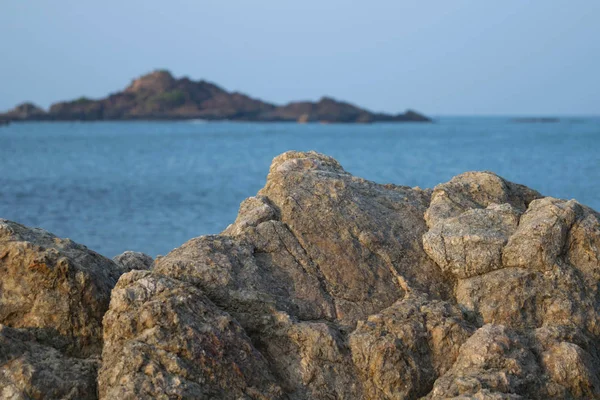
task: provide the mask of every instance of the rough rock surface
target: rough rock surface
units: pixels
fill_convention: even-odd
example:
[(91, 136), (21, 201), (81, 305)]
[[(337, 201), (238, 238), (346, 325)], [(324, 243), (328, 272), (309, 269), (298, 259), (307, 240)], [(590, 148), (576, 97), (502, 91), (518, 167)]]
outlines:
[(0, 325), (0, 399), (15, 400), (43, 399), (88, 400), (96, 399), (96, 376), (98, 359), (80, 359), (67, 357), (54, 348), (39, 344), (33, 334), (25, 329), (15, 329)]
[(0, 323), (15, 328), (23, 328), (34, 332), (40, 340), (76, 356), (87, 356), (100, 353), (102, 348), (102, 318), (108, 307), (111, 291), (122, 272), (121, 268), (110, 260), (68, 239), (61, 239), (41, 229), (31, 229), (10, 221), (0, 219), (0, 319)]
[(120, 265), (123, 269), (128, 271), (133, 270), (146, 270), (151, 269), (154, 261), (151, 256), (140, 252), (126, 251), (121, 254), (114, 257), (113, 260), (116, 264)]
[(429, 301), (426, 296), (420, 295), (400, 300), (380, 313), (369, 316), (367, 320), (359, 322), (355, 331), (350, 335), (349, 340), (353, 360), (364, 386), (364, 398), (415, 398), (427, 394), (437, 377), (451, 368), (457, 357), (461, 344), (467, 340), (474, 330), (470, 324), (464, 321), (458, 308), (446, 302), (437, 300)]
[(100, 399), (152, 399), (161, 397), (176, 398), (214, 398), (235, 399), (247, 397), (256, 398), (277, 398), (282, 392), (270, 375), (264, 357), (255, 349), (239, 324), (226, 313), (218, 309), (196, 288), (191, 285), (146, 271), (132, 271), (122, 277), (113, 291), (110, 307), (104, 319), (105, 333), (104, 337), (103, 366), (99, 376)]
[[(600, 214), (576, 202), (550, 198), (488, 172), (467, 172), (432, 190), (377, 184), (350, 175), (334, 159), (317, 153), (288, 152), (274, 159), (263, 190), (243, 202), (236, 221), (220, 234), (195, 238), (155, 261), (151, 270), (124, 273), (112, 293), (110, 308), (104, 316), (102, 363), (97, 381), (100, 398), (353, 399), (600, 399)], [(45, 351), (54, 354), (51, 365), (42, 367), (57, 382), (78, 369), (82, 371), (70, 388), (76, 393), (88, 383), (94, 360), (76, 360), (52, 348), (24, 325), (12, 324), (19, 329), (1, 333), (0, 354), (2, 377), (18, 375), (3, 359), (22, 359), (36, 369)], [(0, 258), (1, 268), (35, 276), (36, 271), (25, 271), (23, 265), (31, 265), (29, 252), (13, 250)], [(147, 268), (150, 261), (140, 255), (118, 256), (114, 276), (125, 270)], [(37, 232), (6, 222), (12, 230), (9, 236), (40, 243)], [(0, 299), (18, 299), (22, 291), (8, 297), (0, 290)], [(27, 385), (43, 388), (30, 376)], [(2, 353), (14, 347), (9, 358)]]
[(102, 350), (102, 319), (109, 305), (110, 293), (122, 272), (122, 268), (106, 258), (68, 239), (61, 239), (41, 229), (31, 229), (10, 221), (0, 219), (0, 328), (0, 399), (96, 399), (96, 374), (99, 356)]

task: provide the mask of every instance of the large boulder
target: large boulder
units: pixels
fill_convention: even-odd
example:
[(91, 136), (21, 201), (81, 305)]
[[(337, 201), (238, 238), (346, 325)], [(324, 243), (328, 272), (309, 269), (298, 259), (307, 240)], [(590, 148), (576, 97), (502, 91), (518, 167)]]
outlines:
[(254, 347), (239, 324), (205, 297), (201, 291), (189, 284), (145, 271), (132, 271), (122, 276), (113, 292), (109, 310), (104, 319), (104, 335), (105, 343), (102, 359), (103, 365), (99, 377), (100, 399), (209, 398), (236, 399), (242, 398), (269, 399), (279, 398), (281, 391), (270, 374), (264, 358)]
[(377, 184), (349, 175), (334, 158), (315, 153), (287, 152), (273, 161), (265, 187), (256, 196), (245, 201), (235, 222), (220, 235), (196, 238), (156, 261), (154, 272), (191, 283), (203, 290), (208, 297), (238, 320), (264, 355), (287, 393), (295, 398), (360, 397), (363, 392), (362, 384), (356, 383), (356, 369), (348, 347), (347, 335), (354, 330), (358, 322), (391, 306), (411, 291), (427, 293), (430, 298), (442, 300), (450, 297), (451, 287), (433, 261), (423, 251), (421, 239), (427, 228), (423, 215), (429, 203), (429, 192), (405, 187)]
[(436, 380), (433, 389), (426, 398), (430, 400), (455, 398), (492, 399), (563, 399), (567, 398), (588, 399), (600, 398), (600, 387), (597, 351), (591, 342), (576, 331), (563, 328), (546, 327), (528, 332), (518, 332), (501, 325), (488, 324), (480, 328), (464, 343), (452, 368)]
[(386, 398), (416, 398), (427, 394), (437, 377), (449, 370), (455, 362), (462, 344), (468, 339), (475, 329), (462, 318), (462, 314), (456, 306), (440, 300), (429, 301), (425, 296), (412, 295), (395, 303), (380, 313), (369, 316), (366, 321), (360, 321), (355, 331), (350, 334), (349, 343), (354, 363), (364, 387), (364, 397), (373, 399)]
[(432, 194), (430, 205), (425, 214), (425, 218), (430, 228), (444, 219), (458, 216), (467, 210), (485, 208), (493, 204), (509, 204), (523, 213), (532, 200), (542, 197), (540, 193), (524, 186), (510, 182), (491, 172), (467, 172), (454, 177), (448, 182), (436, 186)]
[(27, 329), (34, 333), (41, 341), (69, 354), (82, 357), (101, 353), (102, 345), (102, 319), (110, 301), (110, 293), (122, 272), (122, 268), (110, 260), (68, 239), (61, 239), (41, 229), (29, 228), (7, 220), (0, 219), (0, 315), (0, 323), (10, 327)]
[[(600, 327), (600, 298), (598, 290), (600, 279), (600, 214), (572, 200), (567, 201), (543, 196), (522, 186), (508, 182), (490, 173), (465, 173), (435, 188), (430, 206), (425, 215), (430, 229), (423, 237), (424, 249), (440, 268), (457, 279), (454, 285), (454, 299), (467, 318), (477, 325), (487, 324), (461, 347), (461, 354), (450, 372), (438, 379), (430, 395), (432, 399), (459, 396), (480, 398), (600, 398), (598, 375)], [(484, 353), (485, 348), (503, 350)]]
[[(554, 200), (489, 172), (465, 172), (431, 191), (391, 185), (378, 185), (350, 175), (332, 158), (316, 153), (288, 152), (274, 159), (264, 189), (242, 203), (238, 217), (221, 235), (195, 238), (156, 262), (155, 272), (189, 283), (203, 290), (211, 300), (238, 320), (265, 359), (284, 392), (291, 398), (357, 398), (380, 399), (429, 397), (516, 398), (587, 398), (597, 396), (598, 342), (598, 283), (600, 276), (600, 227), (598, 214), (574, 201)], [(541, 335), (544, 331), (570, 334)]]
[(543, 376), (542, 370), (537, 362), (535, 353), (531, 350), (523, 337), (508, 330), (504, 326), (492, 325), (486, 325), (476, 331), (461, 347), (459, 354), (452, 368), (436, 380), (432, 391), (427, 397), (432, 400), (437, 399), (462, 398), (503, 399), (545, 398), (544, 393), (536, 393), (535, 390), (539, 390)]
[(4, 399), (95, 399), (97, 370), (102, 349), (102, 319), (109, 305), (110, 294), (123, 269), (110, 260), (68, 239), (61, 239), (41, 229), (29, 228), (0, 218), (0, 325), (0, 397)]
[(520, 215), (519, 211), (508, 204), (499, 205), (492, 204), (485, 208), (470, 209), (457, 216), (443, 220), (435, 224), (423, 237), (424, 249), (443, 271), (448, 272), (458, 278), (465, 278), (480, 275), (502, 267), (502, 251), (510, 236), (516, 231)]
[(36, 336), (26, 329), (14, 329), (0, 324), (0, 398), (14, 400), (42, 399), (47, 400), (96, 400), (96, 377), (99, 360), (94, 358), (82, 359), (68, 357), (52, 347), (42, 345), (36, 341)]

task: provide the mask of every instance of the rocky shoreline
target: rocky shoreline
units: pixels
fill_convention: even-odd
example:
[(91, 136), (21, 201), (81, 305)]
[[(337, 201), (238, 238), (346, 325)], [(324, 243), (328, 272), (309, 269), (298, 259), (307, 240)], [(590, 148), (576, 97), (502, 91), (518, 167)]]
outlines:
[(377, 184), (348, 174), (335, 159), (318, 153), (287, 152), (273, 159), (265, 187), (241, 204), (237, 219), (222, 234), (197, 237), (155, 261), (142, 253), (127, 252), (110, 260), (68, 239), (62, 239), (42, 230), (0, 219), (0, 398), (13, 399), (333, 399), (600, 399), (600, 214), (576, 202), (551, 198), (488, 172), (467, 172), (431, 189)]
[(187, 120), (191, 119), (269, 122), (286, 122), (361, 123), (384, 122), (432, 122), (428, 117), (411, 110), (396, 115), (377, 113), (328, 97), (323, 97), (317, 102), (301, 101), (279, 106), (259, 100), (237, 92), (229, 92), (211, 82), (203, 81), (193, 81), (185, 77), (176, 80), (167, 70), (158, 70), (134, 80), (126, 89), (99, 100), (94, 100), (83, 97), (76, 100), (55, 103), (47, 111), (31, 103), (24, 103), (5, 113), (0, 115), (0, 119), (15, 121), (108, 121), (141, 120)]

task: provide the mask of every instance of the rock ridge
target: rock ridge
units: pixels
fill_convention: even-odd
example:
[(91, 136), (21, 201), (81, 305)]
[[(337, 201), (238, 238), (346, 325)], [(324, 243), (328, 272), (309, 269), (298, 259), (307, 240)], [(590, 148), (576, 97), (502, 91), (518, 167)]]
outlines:
[[(578, 202), (552, 198), (488, 172), (466, 172), (431, 190), (375, 183), (350, 175), (335, 159), (315, 152), (287, 152), (273, 159), (264, 188), (241, 204), (237, 219), (220, 234), (196, 237), (156, 261), (141, 253), (128, 252), (109, 260), (72, 241), (1, 219), (0, 228), (0, 398), (87, 399), (215, 398), (224, 399), (600, 399), (600, 214)], [(140, 82), (130, 90), (145, 90), (152, 82)]]
[(31, 103), (24, 103), (5, 113), (0, 115), (0, 121), (56, 121), (149, 120), (187, 120), (191, 119), (271, 122), (292, 122), (359, 123), (382, 122), (432, 122), (429, 118), (411, 110), (396, 115), (372, 112), (348, 103), (339, 101), (329, 97), (323, 97), (317, 102), (294, 102), (279, 106), (253, 98), (238, 92), (230, 92), (210, 82), (204, 81), (193, 81), (186, 77), (177, 79), (167, 70), (157, 70), (133, 80), (127, 88), (97, 100), (84, 97), (74, 100), (55, 103), (46, 111)]

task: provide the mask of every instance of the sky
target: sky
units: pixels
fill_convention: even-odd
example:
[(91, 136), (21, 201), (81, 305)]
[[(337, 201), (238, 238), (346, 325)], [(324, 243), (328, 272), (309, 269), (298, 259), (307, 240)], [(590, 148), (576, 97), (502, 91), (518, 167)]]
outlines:
[(294, 100), (316, 100), (325, 95), (354, 103), (374, 111), (401, 112), (409, 108), (431, 115), (600, 115), (600, 0), (489, 1), (319, 0), (290, 1), (282, 0), (114, 0), (92, 1), (70, 0), (0, 0), (0, 111), (27, 100), (47, 108), (53, 102), (84, 96), (98, 98), (126, 87), (133, 78), (156, 69), (168, 69), (175, 75), (212, 81), (228, 90), (236, 90), (279, 105)]

